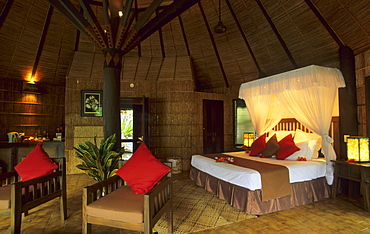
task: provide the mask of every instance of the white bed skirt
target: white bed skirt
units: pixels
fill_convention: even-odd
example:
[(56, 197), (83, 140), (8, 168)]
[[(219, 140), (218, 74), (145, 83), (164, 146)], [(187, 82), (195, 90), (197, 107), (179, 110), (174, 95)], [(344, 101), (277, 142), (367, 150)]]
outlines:
[(323, 200), (330, 197), (330, 188), (325, 177), (303, 182), (299, 182), (291, 184), (292, 190), (292, 195), (287, 196), (262, 202), (261, 199), (261, 190), (252, 191), (247, 189), (227, 182), (214, 177), (191, 166), (190, 173), (190, 179), (195, 182), (195, 184), (204, 188), (208, 191), (215, 193), (219, 198), (225, 200), (232, 206), (248, 214), (261, 215), (275, 212), (288, 209), (299, 206), (304, 205)]

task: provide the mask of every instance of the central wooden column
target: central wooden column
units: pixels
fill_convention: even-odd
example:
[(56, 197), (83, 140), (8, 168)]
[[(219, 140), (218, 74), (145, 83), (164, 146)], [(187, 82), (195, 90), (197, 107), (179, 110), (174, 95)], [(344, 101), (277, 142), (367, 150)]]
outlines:
[(108, 137), (115, 133), (116, 133), (116, 143), (114, 149), (120, 148), (121, 137), (120, 116), (120, 77), (122, 65), (122, 51), (120, 50), (108, 48), (103, 50), (105, 56), (104, 67), (104, 74), (103, 97), (103, 110), (104, 132), (104, 138)]
[(343, 159), (347, 159), (347, 147), (344, 141), (344, 135), (350, 135), (354, 136), (358, 135), (358, 124), (357, 111), (356, 86), (355, 63), (355, 59), (353, 51), (349, 47), (345, 46), (341, 46), (339, 50), (340, 62), (340, 69), (342, 73), (345, 80), (346, 87), (339, 89), (339, 117), (340, 149), (340, 154), (337, 158)]

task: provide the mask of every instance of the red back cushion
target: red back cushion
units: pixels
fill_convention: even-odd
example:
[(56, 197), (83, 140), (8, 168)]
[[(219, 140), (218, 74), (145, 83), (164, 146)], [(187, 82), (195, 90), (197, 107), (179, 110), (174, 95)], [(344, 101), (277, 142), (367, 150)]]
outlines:
[(266, 133), (265, 133), (259, 137), (252, 143), (250, 153), (249, 155), (252, 156), (256, 156), (260, 154), (260, 153), (266, 149)]
[(276, 156), (278, 160), (283, 160), (294, 153), (295, 152), (300, 150), (300, 148), (296, 146), (293, 140), (293, 138), (291, 134), (289, 134), (281, 140), (279, 141), (280, 149), (276, 152)]
[(132, 190), (137, 194), (145, 193), (151, 190), (160, 179), (169, 172), (172, 170), (168, 167), (155, 158), (145, 144), (146, 143), (141, 143), (141, 144), (131, 157), (116, 173), (118, 175), (125, 181), (129, 184)]
[(48, 174), (52, 172), (58, 168), (58, 165), (53, 162), (50, 158), (49, 156), (43, 148), (41, 142), (39, 142), (36, 146), (19, 164), (14, 167), (22, 179), (23, 181), (28, 180)]

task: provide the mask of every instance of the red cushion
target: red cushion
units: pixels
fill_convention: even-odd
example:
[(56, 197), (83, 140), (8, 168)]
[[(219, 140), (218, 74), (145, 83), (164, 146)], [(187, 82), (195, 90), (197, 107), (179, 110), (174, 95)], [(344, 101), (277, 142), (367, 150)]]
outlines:
[(260, 153), (266, 149), (266, 133), (265, 133), (259, 137), (252, 143), (250, 153), (249, 155), (252, 156), (256, 156), (260, 154)]
[(141, 144), (131, 157), (116, 173), (118, 175), (125, 181), (129, 184), (132, 190), (137, 194), (145, 193), (151, 190), (160, 179), (169, 172), (172, 170), (169, 167), (163, 164), (155, 158), (145, 144), (146, 143), (141, 143)]
[(50, 158), (49, 156), (43, 148), (41, 142), (39, 142), (33, 150), (17, 165), (13, 168), (18, 172), (23, 181), (28, 180), (48, 174), (52, 172), (58, 168), (58, 165), (53, 162)]
[(283, 160), (291, 155), (295, 152), (300, 150), (300, 148), (296, 146), (293, 140), (292, 134), (289, 134), (281, 140), (279, 141), (280, 149), (276, 152), (276, 156), (278, 160)]

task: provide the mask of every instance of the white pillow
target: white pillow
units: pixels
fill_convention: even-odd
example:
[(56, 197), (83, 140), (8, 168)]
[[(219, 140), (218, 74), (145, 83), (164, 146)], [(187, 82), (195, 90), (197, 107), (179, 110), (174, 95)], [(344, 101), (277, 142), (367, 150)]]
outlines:
[[(307, 159), (307, 160), (311, 160), (311, 154), (312, 154), (310, 150), (309, 149), (309, 141), (305, 141), (303, 142), (295, 143), (298, 148), (300, 148), (300, 150), (295, 152), (286, 158), (284, 159), (287, 160), (292, 160), (296, 161), (298, 158), (299, 157), (303, 157)], [(307, 155), (310, 155), (310, 159), (307, 158)]]
[(313, 133), (306, 133), (299, 129), (296, 129), (296, 132), (294, 138), (294, 142), (298, 143), (299, 142), (309, 141), (309, 147), (311, 150), (312, 154), (310, 158), (314, 159), (317, 158), (318, 158), (318, 152), (322, 147), (322, 138), (320, 135)]
[(283, 139), (285, 137), (290, 134), (292, 134), (292, 136), (294, 139), (295, 131), (270, 131), (268, 135), (268, 138), (266, 139), (266, 143), (275, 133), (278, 141), (279, 141)]

